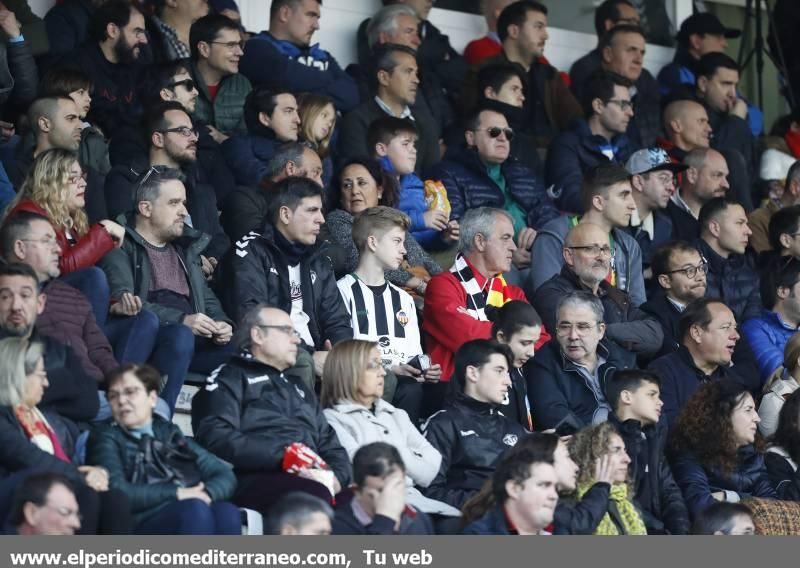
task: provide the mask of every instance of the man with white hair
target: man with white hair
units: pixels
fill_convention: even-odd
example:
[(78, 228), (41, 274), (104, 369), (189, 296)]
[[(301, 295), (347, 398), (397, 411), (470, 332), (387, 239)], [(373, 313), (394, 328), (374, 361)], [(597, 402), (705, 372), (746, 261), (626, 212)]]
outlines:
[(455, 351), (464, 343), (473, 339), (489, 339), (491, 332), (491, 324), (485, 313), (486, 306), (501, 306), (511, 300), (525, 300), (525, 294), (520, 288), (507, 284), (502, 274), (511, 268), (512, 256), (517, 247), (514, 243), (514, 230), (511, 216), (505, 210), (486, 207), (480, 207), (467, 211), (460, 220), (459, 252), (451, 269), (435, 276), (429, 281), (426, 293), (423, 322), (423, 329), (428, 335), (428, 345), (432, 363), (442, 365), (442, 381), (449, 381), (454, 369), (453, 358)]

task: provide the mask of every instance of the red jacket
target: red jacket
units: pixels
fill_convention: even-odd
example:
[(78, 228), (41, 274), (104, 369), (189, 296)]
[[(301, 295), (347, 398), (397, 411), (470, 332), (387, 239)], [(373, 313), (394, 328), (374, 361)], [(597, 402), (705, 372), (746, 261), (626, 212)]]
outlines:
[(45, 284), (43, 291), (47, 296), (44, 312), (37, 317), (36, 328), (43, 335), (49, 336), (70, 347), (80, 360), (86, 374), (95, 379), (98, 383), (102, 383), (106, 374), (115, 369), (118, 365), (108, 340), (98, 326), (91, 306), (85, 296), (77, 289), (57, 279)]
[(469, 65), (478, 65), (484, 60), (499, 55), (503, 49), (502, 44), (498, 43), (495, 39), (487, 35), (481, 38), (469, 42), (464, 51), (464, 57)]
[[(64, 227), (53, 227), (56, 233), (57, 241), (61, 249), (60, 266), (61, 273), (65, 274), (93, 266), (106, 254), (114, 248), (115, 244), (109, 233), (99, 223), (91, 226), (87, 234), (81, 237), (76, 244), (71, 245), (67, 237)], [(10, 215), (22, 211), (38, 214), (47, 217), (45, 210), (40, 206), (31, 200), (26, 198), (20, 201)]]
[[(442, 381), (449, 381), (454, 371), (454, 355), (457, 349), (466, 342), (475, 339), (490, 339), (492, 323), (477, 320), (457, 309), (467, 307), (466, 291), (453, 273), (446, 271), (435, 276), (429, 281), (425, 295), (423, 318), (423, 328), (427, 336), (427, 350), (434, 364), (440, 364), (442, 369)], [(524, 292), (516, 286), (507, 285), (507, 299), (527, 301)], [(479, 272), (473, 268), (476, 280), (481, 287), (486, 283), (486, 278)], [(551, 338), (543, 328), (537, 348)]]

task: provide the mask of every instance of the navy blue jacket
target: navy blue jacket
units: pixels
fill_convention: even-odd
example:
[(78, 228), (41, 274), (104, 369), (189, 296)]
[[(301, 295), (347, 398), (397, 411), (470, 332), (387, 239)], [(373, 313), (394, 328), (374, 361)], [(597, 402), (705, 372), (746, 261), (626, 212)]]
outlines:
[(475, 535), (506, 535), (517, 534), (510, 532), (503, 507), (501, 505), (497, 505), (481, 517), (470, 523), (462, 530), (462, 534)]
[[(591, 425), (594, 413), (598, 407), (598, 400), (575, 364), (564, 355), (557, 340), (552, 338), (534, 357), (530, 373), (526, 377), (528, 381), (528, 394), (535, 429), (540, 431), (553, 428), (570, 415), (574, 422), (583, 426)], [(605, 391), (605, 384), (609, 376), (617, 370), (635, 368), (635, 356), (603, 338), (598, 346), (598, 351), (607, 361), (599, 368), (600, 386)]]
[(717, 254), (703, 239), (697, 239), (693, 244), (708, 262), (708, 267), (706, 297), (713, 297), (721, 299), (731, 310), (740, 324), (749, 319), (759, 317), (763, 308), (761, 300), (760, 287), (760, 276), (751, 259), (747, 255), (732, 254), (726, 259)]
[(269, 160), (271, 160), (281, 142), (274, 137), (260, 134), (250, 134), (243, 136), (233, 136), (227, 139), (221, 146), (222, 154), (229, 168), (233, 172), (237, 186), (258, 186), (267, 173)]
[(711, 375), (707, 375), (696, 366), (687, 348), (681, 346), (677, 351), (656, 359), (647, 368), (659, 374), (661, 381), (661, 398), (664, 404), (662, 411), (671, 426), (690, 398), (701, 384), (709, 381), (726, 380), (734, 381), (742, 385), (753, 393), (759, 392), (761, 387), (760, 379), (748, 372), (746, 375), (737, 373), (736, 367), (718, 367)]
[[(448, 152), (445, 160), (437, 164), (426, 173), (424, 179), (441, 181), (445, 185), (452, 210), (450, 219), (460, 219), (468, 209), (486, 206), (504, 209), (505, 198), (502, 191), (489, 176), (486, 167), (475, 149), (461, 147)], [(527, 214), (527, 223), (530, 228), (539, 229), (548, 221), (560, 216), (542, 181), (534, 172), (513, 158), (509, 158), (500, 166), (510, 193)]]
[(717, 501), (711, 494), (718, 491), (730, 491), (738, 494), (740, 499), (750, 497), (769, 498), (776, 499), (777, 495), (769, 477), (763, 456), (751, 445), (740, 448), (737, 453), (737, 465), (735, 471), (730, 474), (723, 474), (717, 470), (706, 467), (699, 462), (693, 454), (686, 452), (676, 452), (671, 457), (672, 472), (676, 482), (681, 488), (690, 516), (694, 518), (705, 509)]
[(324, 95), (330, 97), (339, 111), (347, 112), (359, 105), (359, 92), (355, 82), (339, 65), (332, 55), (318, 46), (299, 47), (287, 41), (276, 40), (269, 32), (265, 31), (252, 37), (246, 44), (243, 57), (240, 62), (240, 72), (248, 78), (254, 86), (263, 86), (273, 89), (286, 89), (295, 93), (305, 92)]
[(601, 146), (610, 145), (614, 148), (615, 162), (624, 164), (632, 152), (627, 136), (623, 134), (615, 136), (610, 142), (602, 136), (592, 134), (587, 121), (583, 118), (573, 121), (570, 129), (558, 135), (552, 143), (548, 151), (545, 167), (545, 185), (554, 186), (553, 193), (558, 196), (557, 203), (561, 210), (573, 213), (582, 213), (586, 210), (583, 198), (583, 179), (592, 169), (601, 164), (610, 162), (609, 158), (600, 150)]

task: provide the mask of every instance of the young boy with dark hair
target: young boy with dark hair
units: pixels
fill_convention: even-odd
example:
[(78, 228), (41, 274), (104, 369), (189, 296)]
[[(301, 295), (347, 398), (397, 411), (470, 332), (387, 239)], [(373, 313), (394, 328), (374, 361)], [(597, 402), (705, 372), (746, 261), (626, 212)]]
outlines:
[(653, 372), (631, 369), (613, 374), (606, 384), (606, 398), (614, 410), (608, 421), (616, 426), (626, 445), (626, 449), (631, 461), (629, 469), (635, 490), (635, 498), (641, 507), (648, 534), (688, 534), (690, 526), (688, 513), (680, 490), (675, 482), (664, 454), (667, 437), (667, 422), (661, 416), (662, 402), (660, 398), (661, 379)]
[(419, 325), (414, 301), (410, 294), (386, 280), (384, 271), (399, 268), (405, 255), (405, 236), (411, 222), (406, 214), (389, 207), (378, 206), (366, 210), (356, 218), (352, 230), (353, 240), (359, 252), (359, 264), (354, 272), (338, 280), (339, 291), (350, 314), (354, 339), (377, 342), (384, 366), (389, 373), (385, 380), (390, 380), (394, 374), (397, 380), (397, 389), (393, 396), (385, 389), (391, 403), (407, 412), (415, 425), (420, 417), (422, 398), (421, 382), (438, 381), (441, 377), (441, 365), (428, 366), (419, 362), (425, 358), (422, 351)]
[(417, 154), (416, 142), (418, 138), (417, 127), (409, 120), (389, 116), (373, 121), (370, 125), (367, 135), (368, 147), (373, 157), (379, 159), (384, 169), (397, 178), (399, 189), (399, 203), (396, 207), (411, 217), (411, 234), (425, 249), (440, 249), (446, 247), (458, 240), (458, 221), (449, 221), (449, 214), (438, 208), (430, 208), (426, 198), (425, 184), (415, 173)]

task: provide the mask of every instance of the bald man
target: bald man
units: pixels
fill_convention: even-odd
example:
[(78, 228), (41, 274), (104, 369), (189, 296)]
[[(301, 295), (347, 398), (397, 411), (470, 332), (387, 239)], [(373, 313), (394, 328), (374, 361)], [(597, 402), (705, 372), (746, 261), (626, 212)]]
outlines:
[(497, 21), (504, 8), (513, 2), (513, 0), (481, 0), (481, 11), (486, 21), (488, 31), (487, 35), (479, 39), (474, 40), (468, 43), (464, 51), (464, 57), (469, 65), (478, 65), (486, 59), (500, 55), (502, 51), (502, 44), (497, 33)]
[(659, 139), (657, 144), (665, 150), (675, 162), (683, 162), (689, 152), (696, 149), (714, 147), (726, 162), (726, 171), (730, 171), (730, 195), (742, 204), (748, 212), (752, 210), (752, 200), (749, 175), (745, 161), (739, 152), (716, 147), (713, 143), (712, 132), (707, 111), (702, 104), (691, 100), (679, 100), (671, 103), (664, 109), (663, 123), (667, 139)]
[(606, 336), (631, 352), (644, 356), (653, 355), (660, 349), (664, 332), (656, 320), (633, 306), (627, 293), (610, 284), (607, 279), (611, 266), (611, 245), (607, 231), (598, 225), (586, 222), (577, 225), (568, 232), (563, 249), (564, 265), (560, 273), (554, 276), (537, 289), (532, 299), (532, 303), (542, 318), (546, 329), (555, 330), (557, 316), (556, 309), (560, 298), (569, 292), (586, 291), (600, 298), (604, 308), (604, 321), (607, 325)]

